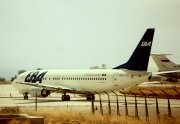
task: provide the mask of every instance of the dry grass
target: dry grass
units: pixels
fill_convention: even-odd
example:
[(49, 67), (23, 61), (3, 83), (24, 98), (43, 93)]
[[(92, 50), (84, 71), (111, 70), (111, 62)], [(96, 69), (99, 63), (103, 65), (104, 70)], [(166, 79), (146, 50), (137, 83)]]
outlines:
[(20, 110), (18, 106), (16, 107), (2, 107), (0, 113), (3, 114), (16, 114), (20, 113)]
[[(82, 114), (77, 112), (65, 111), (50, 111), (42, 110), (35, 112), (37, 111), (25, 112), (28, 113), (30, 115), (39, 116), (43, 116), (44, 118), (45, 124), (72, 124), (70, 123), (77, 124), (144, 124), (146, 123), (133, 117), (121, 117), (105, 115), (104, 116), (97, 114), (98, 115), (86, 114)], [(13, 121), (15, 121), (14, 119)]]
[[(107, 114), (103, 116), (99, 114), (95, 114), (95, 115), (87, 113), (75, 112), (73, 112), (69, 110), (65, 110), (55, 109), (51, 111), (45, 110), (47, 109), (37, 111), (33, 111), (29, 109), (21, 111), (18, 111), (18, 113), (22, 114), (24, 113), (28, 114), (32, 116), (40, 116), (44, 117), (44, 120), (45, 124), (180, 124), (180, 118), (178, 117), (169, 117), (165, 115), (161, 117), (161, 119), (158, 123), (156, 119), (151, 119), (150, 122), (145, 122), (139, 119), (137, 119), (134, 117), (117, 116), (113, 116), (107, 115)], [(11, 108), (6, 107), (6, 112), (5, 110), (0, 112), (1, 113), (4, 113), (7, 112), (13, 114), (15, 109), (16, 111), (17, 109), (17, 107), (16, 106), (13, 111), (12, 106)], [(9, 123), (12, 124), (21, 124), (21, 123), (25, 124), (29, 124), (29, 122), (28, 121), (24, 121), (22, 122), (18, 120), (13, 120)], [(16, 113), (17, 114), (17, 110)]]
[(9, 81), (0, 81), (0, 85), (3, 84), (11, 84), (13, 82)]
[(29, 124), (31, 123), (27, 120), (22, 120), (24, 121), (20, 120), (16, 120), (14, 119), (10, 122), (8, 123), (11, 124)]

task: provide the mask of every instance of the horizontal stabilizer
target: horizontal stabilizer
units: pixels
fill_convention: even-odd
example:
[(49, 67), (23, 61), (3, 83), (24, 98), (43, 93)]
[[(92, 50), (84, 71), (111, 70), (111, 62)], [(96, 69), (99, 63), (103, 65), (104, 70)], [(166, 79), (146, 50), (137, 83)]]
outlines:
[(164, 56), (169, 55), (174, 55), (172, 54), (149, 54), (152, 56), (157, 56), (166, 55)]
[(120, 69), (123, 71), (131, 75), (133, 74), (135, 76), (142, 76), (152, 74), (150, 72), (138, 71), (134, 71), (126, 69)]

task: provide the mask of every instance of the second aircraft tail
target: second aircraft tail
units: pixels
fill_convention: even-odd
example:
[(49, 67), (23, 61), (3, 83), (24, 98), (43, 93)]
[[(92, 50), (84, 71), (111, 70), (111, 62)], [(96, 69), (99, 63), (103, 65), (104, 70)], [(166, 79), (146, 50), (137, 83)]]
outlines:
[(159, 69), (159, 71), (166, 71), (179, 70), (179, 66), (180, 66), (179, 64), (176, 64), (166, 57), (168, 55), (172, 55), (170, 54), (151, 54), (151, 56), (158, 67)]

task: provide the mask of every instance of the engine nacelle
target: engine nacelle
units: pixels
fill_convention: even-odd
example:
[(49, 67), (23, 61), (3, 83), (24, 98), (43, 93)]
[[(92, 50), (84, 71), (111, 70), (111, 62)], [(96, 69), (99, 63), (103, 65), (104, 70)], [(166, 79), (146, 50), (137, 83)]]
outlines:
[(31, 96), (36, 97), (36, 93), (37, 95), (37, 97), (47, 97), (50, 93), (51, 92), (45, 89), (36, 87), (32, 87), (31, 89), (30, 87), (29, 93)]

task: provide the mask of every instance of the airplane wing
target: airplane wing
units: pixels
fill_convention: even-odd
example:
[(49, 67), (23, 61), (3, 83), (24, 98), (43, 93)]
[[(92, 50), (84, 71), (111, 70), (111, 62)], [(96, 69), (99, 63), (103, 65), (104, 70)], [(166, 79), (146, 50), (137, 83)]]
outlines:
[(174, 78), (178, 79), (180, 76), (180, 70), (173, 70), (175, 71), (170, 71), (156, 72), (151, 73), (153, 74), (167, 77)]
[(176, 74), (180, 72), (180, 70), (175, 70), (173, 71), (168, 71), (158, 72), (154, 72), (151, 74), (158, 74), (156, 75), (167, 74)]
[(16, 83), (20, 84), (33, 86), (38, 87), (44, 88), (53, 92), (67, 91), (72, 92), (78, 91), (79, 89), (72, 88), (64, 86), (58, 85), (53, 85), (43, 84), (33, 83), (35, 84), (31, 83), (27, 83), (17, 82)]
[(143, 72), (139, 71), (134, 71), (126, 69), (120, 69), (123, 71), (131, 75), (138, 76), (148, 75), (152, 73), (149, 72), (145, 72), (141, 71)]

